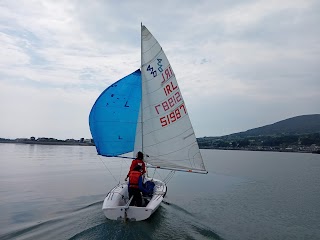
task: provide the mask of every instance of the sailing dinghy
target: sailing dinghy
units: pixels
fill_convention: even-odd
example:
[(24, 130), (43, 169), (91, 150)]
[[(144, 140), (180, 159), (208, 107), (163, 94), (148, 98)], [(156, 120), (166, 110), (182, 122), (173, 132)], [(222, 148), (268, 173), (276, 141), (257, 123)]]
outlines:
[[(90, 130), (95, 143), (98, 154), (107, 157), (123, 158), (126, 153), (133, 152), (134, 156), (139, 151), (144, 152), (144, 160), (149, 168), (157, 168), (175, 171), (181, 171), (199, 173), (207, 173), (200, 152), (182, 95), (172, 68), (164, 52), (158, 42), (145, 26), (141, 25), (141, 70), (139, 69), (109, 86), (98, 98), (92, 108), (89, 118)], [(164, 181), (145, 176), (145, 181), (153, 181), (155, 185), (152, 196), (144, 199), (144, 207), (130, 206), (131, 199), (129, 198), (127, 182), (117, 184), (107, 195), (101, 208), (108, 219), (139, 221), (147, 219), (160, 205), (167, 191), (167, 187)]]

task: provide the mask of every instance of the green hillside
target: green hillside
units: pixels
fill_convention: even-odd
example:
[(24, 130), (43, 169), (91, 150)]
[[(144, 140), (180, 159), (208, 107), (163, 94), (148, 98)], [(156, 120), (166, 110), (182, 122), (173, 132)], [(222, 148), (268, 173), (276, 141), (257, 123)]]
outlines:
[(305, 152), (320, 152), (320, 114), (315, 114), (311, 115), (304, 115), (291, 118), (258, 128), (251, 129), (246, 131), (218, 137), (209, 137), (199, 138), (198, 141), (200, 148), (219, 149), (253, 150), (264, 151), (282, 151)]
[(303, 115), (294, 117), (284, 120), (268, 125), (252, 129), (242, 132), (228, 135), (234, 137), (238, 136), (242, 137), (255, 136), (263, 135), (261, 136), (284, 135), (295, 135), (316, 133), (320, 133), (320, 114), (313, 114), (311, 115)]

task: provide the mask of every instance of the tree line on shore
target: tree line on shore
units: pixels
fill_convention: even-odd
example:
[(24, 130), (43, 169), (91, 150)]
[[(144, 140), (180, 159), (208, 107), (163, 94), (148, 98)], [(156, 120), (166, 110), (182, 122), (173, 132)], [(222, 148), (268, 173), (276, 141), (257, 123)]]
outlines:
[(199, 138), (198, 141), (200, 148), (225, 149), (236, 149), (259, 150), (267, 150), (290, 151), (315, 152), (320, 150), (320, 133), (312, 133), (310, 134), (291, 135), (285, 134), (278, 135), (256, 136), (246, 136), (242, 137), (238, 135), (234, 136), (231, 135), (219, 137), (209, 137)]
[(0, 138), (0, 143), (17, 143), (36, 144), (41, 144), (60, 145), (94, 145), (94, 143), (93, 139), (87, 139), (83, 138), (77, 139), (70, 139), (62, 140), (54, 138), (41, 137), (39, 138), (32, 137), (28, 138), (20, 138), (12, 139)]

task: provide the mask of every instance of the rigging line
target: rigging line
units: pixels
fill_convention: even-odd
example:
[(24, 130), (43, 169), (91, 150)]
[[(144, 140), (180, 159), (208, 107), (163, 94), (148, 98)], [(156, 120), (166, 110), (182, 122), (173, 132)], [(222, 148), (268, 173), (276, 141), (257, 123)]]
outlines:
[(167, 180), (172, 173), (173, 171), (172, 169), (168, 174), (164, 180), (164, 181), (168, 181)]
[(170, 175), (172, 176), (164, 183), (168, 184), (171, 179), (173, 178), (174, 174)]
[(146, 172), (147, 173), (145, 173), (147, 177), (149, 177), (149, 173), (148, 168), (145, 168)]
[[(137, 119), (137, 123), (136, 127), (138, 127), (138, 123), (141, 128), (141, 149), (143, 153), (144, 151), (144, 143), (143, 134), (144, 130), (143, 117), (143, 103), (144, 105), (143, 98), (144, 86), (143, 82), (146, 77), (143, 71), (143, 63), (142, 65), (143, 57), (143, 26), (141, 23), (141, 43), (140, 41), (141, 47), (141, 60), (140, 64), (141, 72), (141, 98), (139, 111), (140, 115), (140, 121), (139, 123)], [(150, 33), (150, 31), (148, 35), (147, 33), (147, 37)], [(146, 30), (146, 27), (145, 28)], [(139, 118), (139, 115), (138, 116)], [(148, 174), (147, 175), (148, 177)]]
[(122, 168), (124, 159), (122, 159), (121, 162), (120, 172), (119, 177), (119, 183), (120, 185), (120, 181), (122, 174)]
[(172, 173), (170, 177), (166, 182), (166, 183), (170, 183), (169, 182), (173, 177), (176, 172), (177, 171), (172, 171)]
[(156, 168), (154, 168), (154, 172), (152, 178), (153, 180), (156, 170)]
[(173, 174), (173, 170), (171, 170), (164, 180), (165, 183), (166, 181), (167, 183), (168, 179), (170, 179), (171, 175)]
[(166, 184), (172, 179), (175, 173), (175, 172), (173, 169), (167, 176), (164, 181)]
[(153, 173), (157, 173), (160, 178), (160, 180), (163, 180), (165, 178), (162, 176), (161, 175), (159, 172), (160, 171), (156, 171)]
[(106, 165), (100, 156), (98, 155), (99, 158), (105, 167), (109, 172), (114, 179), (116, 183), (117, 181), (117, 180), (114, 176), (110, 170)]
[(169, 173), (167, 177), (164, 181), (166, 185), (167, 184), (169, 179), (171, 178), (169, 177), (173, 174), (170, 172), (170, 175)]
[(172, 170), (170, 171), (169, 172), (165, 178), (163, 179), (164, 183), (170, 174), (171, 174)]

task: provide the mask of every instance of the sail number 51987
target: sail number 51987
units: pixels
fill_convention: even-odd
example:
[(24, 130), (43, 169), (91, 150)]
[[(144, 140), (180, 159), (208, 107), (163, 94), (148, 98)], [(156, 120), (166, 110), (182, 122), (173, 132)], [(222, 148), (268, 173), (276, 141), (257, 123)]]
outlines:
[(160, 118), (160, 122), (162, 127), (164, 127), (170, 124), (175, 122), (181, 118), (182, 116), (187, 114), (186, 108), (185, 107), (183, 103), (182, 105), (181, 105), (172, 111), (168, 114)]

